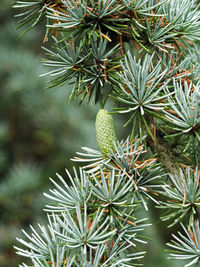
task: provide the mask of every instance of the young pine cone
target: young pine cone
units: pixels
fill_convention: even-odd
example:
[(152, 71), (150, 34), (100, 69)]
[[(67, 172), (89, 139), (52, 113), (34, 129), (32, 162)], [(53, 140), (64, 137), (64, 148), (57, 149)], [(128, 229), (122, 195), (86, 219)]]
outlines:
[(100, 149), (102, 153), (110, 153), (111, 151), (114, 147), (114, 142), (116, 142), (117, 141), (116, 134), (115, 132), (113, 119), (111, 114), (110, 114), (104, 109), (100, 109), (96, 117), (96, 133), (97, 139)]

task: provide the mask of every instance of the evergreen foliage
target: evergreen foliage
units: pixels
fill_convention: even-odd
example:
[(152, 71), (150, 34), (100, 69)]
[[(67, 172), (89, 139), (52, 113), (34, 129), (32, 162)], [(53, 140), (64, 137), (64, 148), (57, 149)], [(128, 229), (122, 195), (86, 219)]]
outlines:
[[(43, 63), (52, 69), (44, 74), (52, 76), (47, 87), (74, 84), (69, 101), (79, 97), (81, 103), (86, 99), (101, 107), (97, 117), (96, 130), (100, 151), (91, 148), (83, 147), (84, 152), (73, 160), (86, 163), (78, 172), (74, 167), (74, 174), (67, 173), (70, 180), (69, 184), (58, 174), (60, 181), (52, 180), (54, 187), (47, 196), (50, 202), (46, 208), (49, 223), (47, 227), (39, 226), (41, 234), (31, 226), (32, 234), (24, 233), (29, 240), (18, 239), (24, 248), (16, 247), (17, 253), (29, 258), (32, 266), (141, 266), (144, 253), (140, 245), (146, 243), (146, 238), (142, 233), (147, 225), (146, 218), (137, 218), (137, 209), (142, 208), (148, 210), (150, 205), (155, 205), (166, 213), (161, 216), (161, 220), (166, 221), (170, 220), (169, 227), (182, 222), (183, 233), (178, 233), (169, 245), (172, 249), (170, 256), (178, 260), (187, 259), (186, 267), (200, 264), (199, 249), (199, 189), (200, 167), (200, 88), (199, 75), (200, 7), (197, 1), (179, 0), (134, 0), (104, 0), (100, 1), (92, 0), (14, 0), (14, 7), (19, 8), (20, 26), (27, 25), (27, 31), (44, 19), (47, 29), (44, 38), (47, 59), (43, 59)], [(131, 125), (129, 137), (121, 141), (116, 140), (111, 116), (104, 108), (110, 98), (114, 98), (117, 104), (113, 108), (112, 113), (129, 114), (129, 118), (125, 125)], [(47, 46), (52, 37), (53, 41), (52, 48)]]
[(36, 54), (39, 50), (35, 45), (43, 33), (39, 29), (34, 29), (22, 38), (19, 37), (19, 32), (16, 31), (16, 24), (11, 19), (13, 15), (11, 7), (11, 1), (6, 0), (5, 3), (1, 1), (0, 12), (0, 19), (2, 22), (0, 29), (1, 40), (0, 47), (0, 150), (0, 212), (1, 216), (0, 223), (0, 266), (5, 267), (12, 267), (17, 266), (20, 261), (20, 257), (16, 254), (13, 248), (16, 236), (22, 236), (21, 228), (27, 229), (28, 225), (39, 220), (42, 224), (44, 220), (44, 216), (42, 210), (46, 201), (41, 194), (49, 187), (49, 182), (48, 177), (56, 170), (61, 173), (66, 166), (72, 169), (67, 156), (72, 157), (74, 150), (78, 150), (81, 145), (81, 140), (87, 143), (95, 144), (96, 139), (92, 129), (95, 129), (93, 122), (96, 111), (90, 107), (82, 109), (81, 115), (77, 106), (74, 102), (66, 106), (67, 95), (61, 89), (53, 92), (43, 90), (46, 82), (46, 78), (38, 78), (39, 72), (44, 72), (48, 70), (41, 66), (40, 59)]

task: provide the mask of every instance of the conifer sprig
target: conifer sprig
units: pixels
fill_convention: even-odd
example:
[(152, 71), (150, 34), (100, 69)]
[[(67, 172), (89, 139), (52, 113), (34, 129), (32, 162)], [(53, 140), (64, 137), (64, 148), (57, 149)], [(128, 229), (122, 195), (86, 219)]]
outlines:
[(179, 131), (186, 133), (191, 132), (193, 132), (199, 140), (200, 142), (200, 137), (198, 133), (199, 128), (200, 124), (200, 118), (199, 113), (200, 109), (200, 105), (199, 101), (197, 101), (199, 97), (199, 91), (200, 91), (199, 87), (192, 84), (193, 83), (188, 84), (185, 80), (182, 87), (182, 81), (178, 81), (180, 82), (174, 82), (174, 87), (175, 93), (174, 98), (169, 98), (168, 101), (170, 106), (170, 110), (169, 111), (165, 111), (166, 116), (169, 120), (169, 124), (170, 122), (173, 126), (173, 129)]
[(75, 209), (77, 205), (83, 206), (85, 202), (88, 202), (90, 198), (92, 189), (90, 185), (87, 173), (85, 172), (81, 169), (79, 169), (79, 175), (77, 172), (75, 168), (74, 169), (74, 174), (72, 179), (72, 177), (68, 170), (66, 170), (67, 175), (70, 181), (73, 186), (69, 186), (62, 177), (58, 174), (57, 175), (59, 179), (62, 184), (60, 186), (55, 180), (51, 179), (51, 180), (55, 187), (55, 189), (51, 189), (49, 194), (45, 193), (44, 192), (45, 197), (49, 198), (54, 204), (50, 205), (46, 205), (46, 207), (45, 211), (52, 212), (52, 211), (57, 212), (64, 212), (67, 208), (68, 210)]
[(200, 196), (199, 179), (200, 172), (197, 168), (195, 171), (188, 167), (184, 172), (180, 169), (180, 175), (178, 176), (169, 175), (172, 184), (168, 186), (164, 187), (165, 193), (167, 200), (166, 202), (162, 202), (161, 206), (159, 208), (163, 209), (163, 210), (167, 209), (167, 215), (161, 217), (162, 221), (170, 220), (173, 222), (168, 226), (170, 227), (179, 222), (183, 220), (187, 222), (188, 228), (190, 229), (194, 223), (195, 219), (199, 217)]
[(148, 132), (153, 140), (153, 136), (149, 127), (150, 119), (151, 117), (151, 120), (158, 115), (162, 116), (164, 108), (168, 105), (166, 98), (173, 93), (167, 93), (166, 87), (168, 82), (166, 80), (163, 84), (163, 80), (166, 74), (167, 70), (162, 71), (161, 65), (161, 61), (154, 65), (153, 63), (154, 59), (154, 53), (152, 56), (146, 55), (143, 62), (137, 60), (131, 56), (130, 51), (125, 59), (125, 64), (121, 63), (124, 72), (120, 75), (121, 81), (119, 85), (120, 88), (116, 88), (116, 93), (114, 98), (119, 102), (122, 102), (125, 107), (118, 108), (117, 112), (122, 113), (131, 113), (131, 118), (126, 122), (125, 126), (129, 123), (133, 123), (132, 132), (132, 136), (135, 136), (136, 132), (140, 134), (141, 140), (145, 134), (144, 126)]
[(184, 232), (183, 233), (179, 232), (178, 233), (178, 237), (177, 235), (173, 235), (173, 239), (170, 243), (166, 244), (173, 249), (169, 251), (170, 253), (170, 259), (186, 260), (190, 262), (185, 265), (185, 267), (194, 266), (194, 264), (198, 264), (200, 260), (200, 232), (199, 221), (197, 220), (193, 225), (191, 230), (187, 230), (183, 224), (181, 224)]
[(44, 65), (54, 69), (40, 76), (49, 75), (52, 77), (58, 76), (51, 80), (47, 88), (50, 88), (58, 85), (61, 86), (72, 81), (74, 84), (71, 95), (69, 99), (70, 101), (81, 94), (81, 101), (83, 101), (85, 97), (88, 97), (88, 102), (92, 97), (97, 102), (103, 103), (106, 99), (108, 93), (106, 92), (110, 86), (111, 91), (112, 89), (112, 83), (115, 79), (115, 70), (120, 67), (119, 61), (112, 56), (119, 50), (119, 44), (108, 50), (108, 42), (106, 39), (102, 40), (96, 40), (92, 36), (91, 41), (91, 47), (86, 44), (80, 43), (78, 47), (72, 39), (69, 43), (65, 40), (60, 43), (54, 36), (55, 46), (55, 52), (44, 47), (43, 48), (50, 59), (42, 59)]

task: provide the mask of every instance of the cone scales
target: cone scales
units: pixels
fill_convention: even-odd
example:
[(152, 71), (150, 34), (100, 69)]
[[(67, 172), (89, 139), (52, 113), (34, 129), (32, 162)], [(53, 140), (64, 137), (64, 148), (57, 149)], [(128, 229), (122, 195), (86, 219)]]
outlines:
[(116, 134), (115, 132), (113, 119), (111, 114), (110, 114), (104, 109), (100, 109), (96, 117), (96, 133), (97, 139), (100, 149), (102, 153), (110, 153), (111, 151), (114, 147), (114, 142), (116, 142), (117, 141)]

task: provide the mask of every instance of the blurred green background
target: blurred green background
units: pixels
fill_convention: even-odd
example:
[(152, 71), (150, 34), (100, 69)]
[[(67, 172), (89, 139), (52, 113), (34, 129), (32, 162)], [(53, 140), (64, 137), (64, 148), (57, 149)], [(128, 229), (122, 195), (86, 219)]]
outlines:
[[(1, 0), (0, 7), (0, 121), (0, 267), (15, 267), (24, 260), (16, 255), (12, 245), (17, 245), (16, 238), (21, 236), (21, 229), (27, 229), (30, 224), (45, 223), (45, 214), (42, 210), (46, 201), (42, 194), (50, 188), (49, 176), (55, 177), (56, 171), (66, 177), (64, 168), (72, 169), (72, 164), (70, 160), (76, 151), (80, 151), (81, 146), (86, 146), (97, 148), (94, 125), (97, 107), (84, 105), (80, 107), (77, 102), (68, 104), (67, 99), (71, 88), (67, 87), (45, 90), (46, 78), (39, 78), (39, 74), (46, 72), (40, 61), (42, 54), (41, 46), (44, 33), (38, 26), (22, 38), (18, 37), (21, 31), (16, 30), (17, 20), (14, 16), (18, 12), (11, 8), (12, 0)], [(152, 239), (148, 245), (148, 250), (144, 266), (151, 267), (155, 266), (162, 267), (169, 266), (176, 267), (183, 266), (183, 263), (177, 263), (166, 259), (165, 247), (164, 243), (170, 240), (173, 229), (169, 232), (158, 220), (159, 216), (157, 210), (152, 209), (150, 220), (154, 226), (147, 228), (147, 233)], [(128, 129), (123, 130), (123, 123), (119, 117), (115, 115), (115, 121), (119, 139), (128, 136)], [(149, 216), (141, 209), (140, 216)]]

